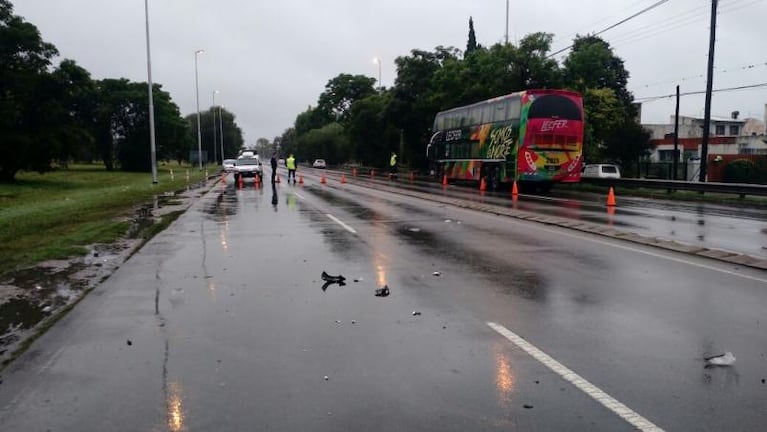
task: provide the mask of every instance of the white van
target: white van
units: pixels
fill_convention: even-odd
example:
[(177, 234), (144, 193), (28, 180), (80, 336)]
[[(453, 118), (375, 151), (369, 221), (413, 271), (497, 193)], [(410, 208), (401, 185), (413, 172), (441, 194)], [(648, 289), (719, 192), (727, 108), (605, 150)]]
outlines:
[(610, 164), (588, 164), (583, 167), (581, 174), (582, 177), (589, 178), (621, 178), (620, 169), (618, 165)]

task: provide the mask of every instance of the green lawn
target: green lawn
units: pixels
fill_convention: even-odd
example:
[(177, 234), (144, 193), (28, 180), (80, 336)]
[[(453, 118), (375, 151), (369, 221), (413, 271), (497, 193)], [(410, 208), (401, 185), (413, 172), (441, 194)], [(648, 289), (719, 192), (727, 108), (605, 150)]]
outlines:
[[(103, 165), (73, 165), (66, 169), (43, 174), (22, 172), (17, 175), (17, 182), (12, 184), (0, 184), (0, 275), (17, 268), (29, 266), (50, 259), (60, 259), (86, 253), (86, 246), (95, 243), (109, 243), (125, 235), (129, 225), (128, 219), (139, 205), (151, 202), (154, 196), (165, 192), (183, 189), (187, 185), (186, 174), (188, 168), (191, 182), (201, 181), (204, 175), (198, 169), (171, 164), (158, 167), (158, 184), (153, 185), (150, 173), (107, 172)], [(171, 180), (170, 169), (175, 173), (175, 179)], [(212, 174), (216, 168), (211, 166), (209, 170)]]

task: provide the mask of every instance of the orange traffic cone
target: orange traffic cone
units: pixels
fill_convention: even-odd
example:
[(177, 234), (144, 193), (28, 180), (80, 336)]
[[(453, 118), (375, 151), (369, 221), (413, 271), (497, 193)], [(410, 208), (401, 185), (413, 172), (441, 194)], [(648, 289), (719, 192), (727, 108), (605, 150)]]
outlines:
[(340, 182), (343, 184), (347, 182), (346, 181), (345, 175), (346, 174), (342, 173)]
[(409, 179), (411, 182), (414, 181), (414, 174), (411, 170), (409, 177)]
[(486, 191), (486, 182), (484, 177), (481, 178), (480, 187), (480, 191)]
[(326, 184), (326, 178), (324, 174), (321, 177), (320, 183), (322, 184)]
[(276, 183), (281, 183), (281, 180), (279, 175), (276, 175)]
[(512, 190), (512, 195), (515, 197), (519, 195), (517, 183), (515, 180), (513, 183)]
[(448, 180), (446, 175), (447, 174), (443, 175), (442, 185), (445, 186), (449, 185), (448, 184)]
[(257, 174), (255, 177), (254, 175), (254, 186), (255, 188), (259, 188), (260, 186), (260, 178)]
[(614, 192), (613, 187), (610, 187), (608, 194), (607, 201), (607, 206), (613, 207), (616, 206), (616, 201)]
[(371, 179), (374, 178), (375, 174), (375, 173), (374, 169), (371, 169), (370, 174)]
[(239, 187), (242, 188), (244, 183), (243, 178), (243, 177), (241, 174), (239, 177)]
[(299, 181), (298, 183), (302, 185), (304, 184), (303, 176), (301, 175), (299, 175)]
[(352, 174), (355, 178), (357, 175), (357, 168), (353, 168), (352, 170)]

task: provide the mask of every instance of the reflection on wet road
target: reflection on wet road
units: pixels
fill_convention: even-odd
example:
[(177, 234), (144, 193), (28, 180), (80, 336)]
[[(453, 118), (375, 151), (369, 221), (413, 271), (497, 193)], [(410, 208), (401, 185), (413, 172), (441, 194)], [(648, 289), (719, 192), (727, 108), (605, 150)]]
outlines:
[[(757, 430), (766, 422), (764, 383), (766, 281), (758, 271), (730, 268), (726, 274), (713, 264), (690, 256), (699, 267), (625, 247), (612, 247), (610, 241), (516, 220), (348, 185), (236, 185), (231, 182), (217, 185), (170, 228), (150, 242), (4, 372), (0, 390), (0, 423), (4, 430), (440, 430), (637, 430), (628, 417), (648, 419), (641, 430), (653, 430), (651, 425), (670, 430)], [(738, 357), (734, 367), (704, 368), (704, 358), (726, 350)], [(345, 284), (326, 285), (321, 273), (345, 276)], [(517, 335), (516, 343), (497, 330), (502, 326)], [(391, 289), (388, 297), (374, 295), (384, 284)], [(553, 369), (546, 355), (564, 367)]]
[[(444, 187), (435, 183), (400, 181), (378, 181), (377, 184), (406, 189), (439, 194), (474, 202), (492, 204), (540, 214), (559, 217), (610, 226), (642, 235), (677, 241), (700, 247), (726, 250), (748, 254), (757, 257), (767, 258), (767, 213), (760, 209), (736, 206), (677, 201), (665, 201), (654, 199), (619, 196), (617, 208), (605, 207), (606, 197), (591, 193), (575, 193), (567, 190), (566, 186), (561, 186), (550, 195), (537, 195), (523, 194), (516, 200), (512, 200), (508, 191), (498, 192), (481, 192), (469, 185)], [(359, 184), (369, 184), (367, 180), (361, 180)]]

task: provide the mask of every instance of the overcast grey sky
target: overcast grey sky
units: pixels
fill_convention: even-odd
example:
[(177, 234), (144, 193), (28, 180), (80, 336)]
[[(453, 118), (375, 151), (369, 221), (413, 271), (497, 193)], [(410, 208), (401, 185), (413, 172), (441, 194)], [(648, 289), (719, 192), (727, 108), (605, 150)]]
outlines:
[[(236, 115), (248, 145), (260, 137), (273, 138), (292, 125), (296, 115), (315, 103), (328, 80), (341, 73), (362, 74), (377, 78), (379, 69), (372, 58), (382, 58), (382, 85), (391, 86), (395, 77), (394, 59), (416, 49), (430, 50), (439, 45), (466, 48), (469, 16), (473, 16), (478, 42), (487, 46), (504, 40), (506, 0), (230, 0), (149, 0), (153, 79), (172, 95), (184, 115), (195, 112), (194, 50), (205, 49), (199, 57), (199, 90), (201, 110), (212, 106), (214, 89), (221, 91), (216, 100)], [(63, 58), (71, 58), (90, 71), (95, 79), (125, 77), (139, 82), (147, 79), (143, 0), (13, 0), (15, 11), (39, 28), (45, 40), (56, 45)], [(707, 0), (672, 0), (602, 35), (610, 42), (630, 73), (629, 87), (637, 98), (671, 94), (680, 83), (682, 92), (704, 90), (711, 2)], [(763, 0), (720, 0), (717, 32), (715, 89), (767, 82), (767, 52), (763, 49), (767, 36), (767, 3)], [(553, 50), (569, 46), (574, 35), (598, 31), (652, 4), (658, 0), (510, 0), (509, 34), (512, 41), (537, 30), (555, 33)], [(767, 86), (755, 89), (714, 94), (712, 114), (725, 116), (737, 109), (744, 115), (764, 119)], [(667, 122), (674, 109), (673, 98), (644, 104), (642, 122)], [(704, 96), (682, 97), (681, 114), (703, 114)]]

